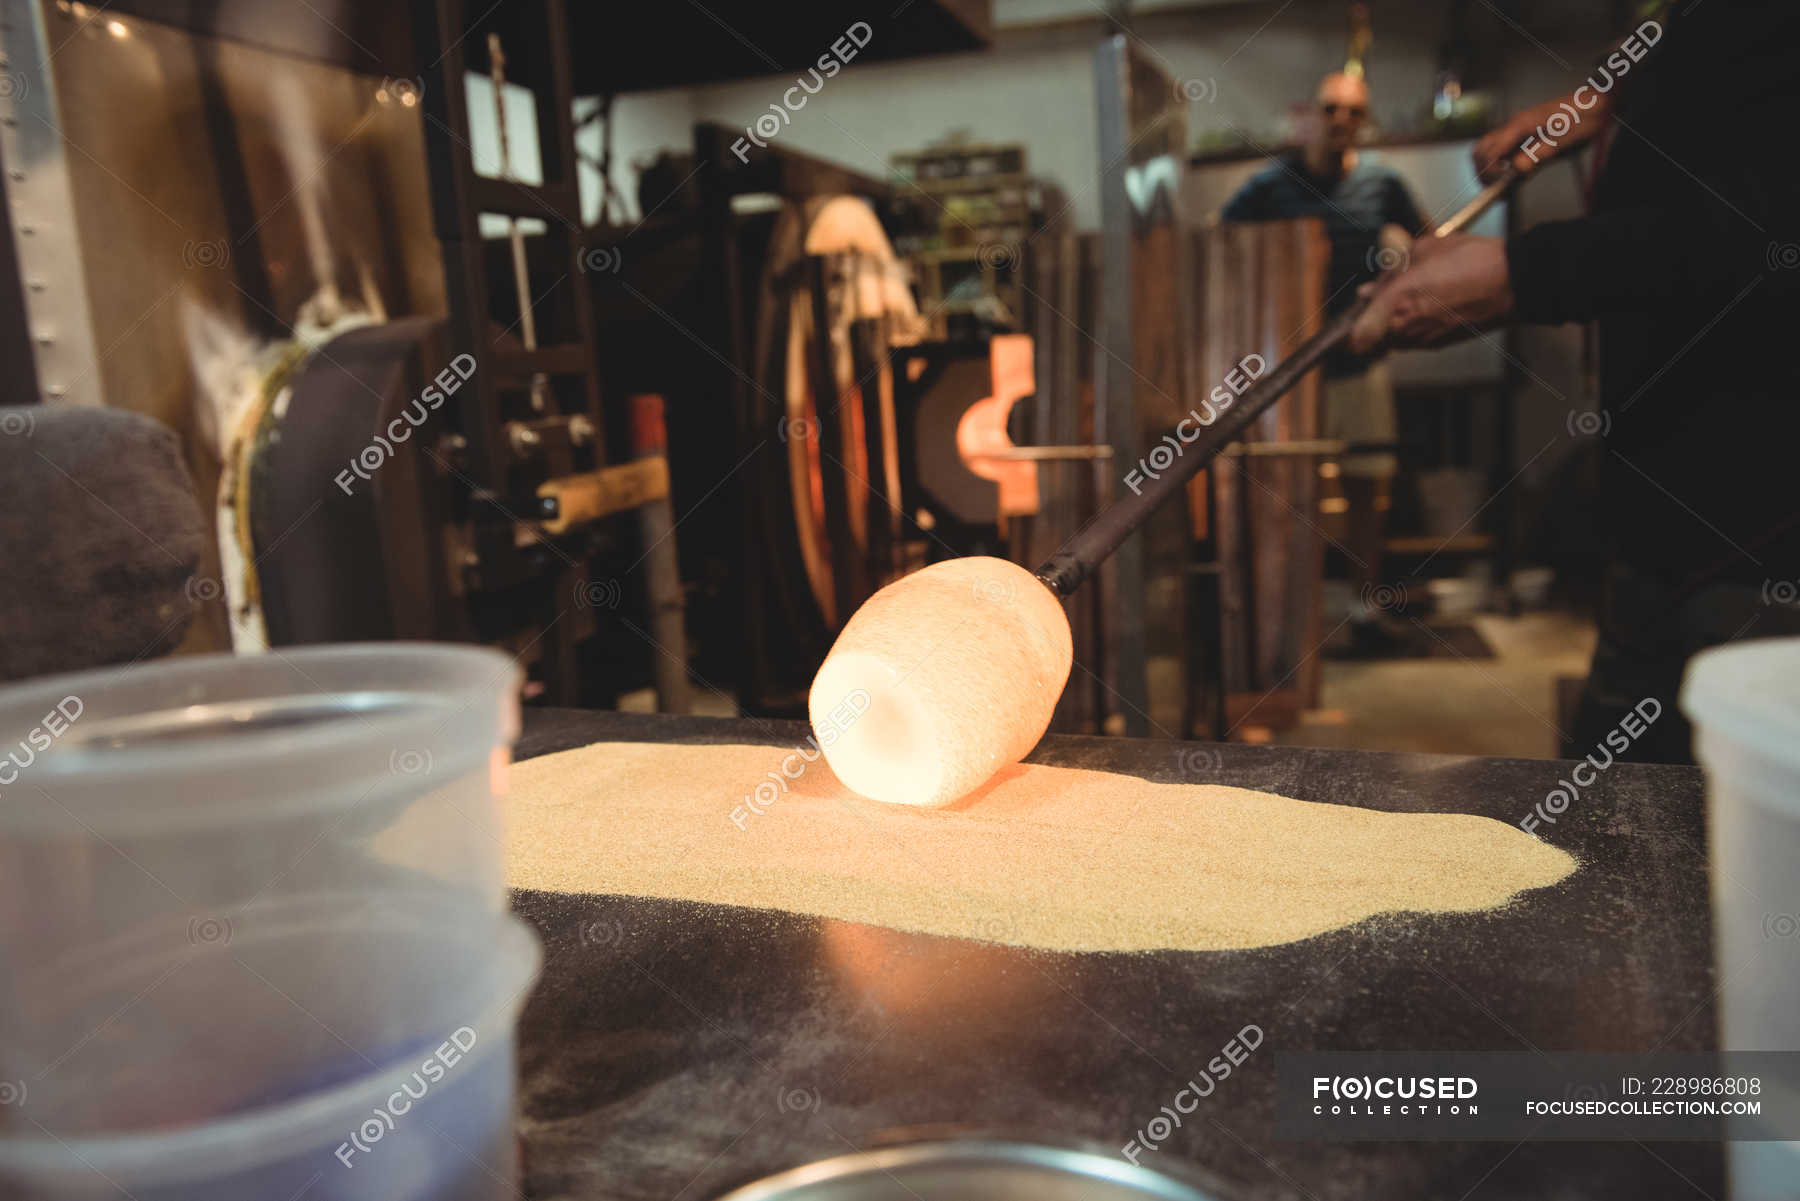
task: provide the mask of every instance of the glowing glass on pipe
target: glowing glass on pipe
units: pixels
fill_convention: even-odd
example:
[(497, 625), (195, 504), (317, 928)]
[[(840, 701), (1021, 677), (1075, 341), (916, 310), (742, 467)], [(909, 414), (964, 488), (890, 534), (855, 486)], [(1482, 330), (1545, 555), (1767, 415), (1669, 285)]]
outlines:
[[(823, 748), (834, 774), (854, 792), (880, 801), (932, 807), (948, 804), (979, 787), (1000, 769), (1020, 760), (1045, 732), (1072, 665), (1072, 634), (1059, 599), (1025, 568), (995, 557), (970, 557), (935, 564), (880, 589), (849, 620), (815, 678), (808, 701), (814, 731), (833, 729), (836, 735)], [(866, 693), (867, 704), (848, 722), (847, 700)]]
[[(850, 789), (877, 800), (936, 808), (961, 798), (1025, 755), (1045, 732), (1072, 665), (1072, 634), (1060, 603), (1139, 526), (1349, 335), (1368, 302), (1366, 297), (1332, 320), (1240, 396), (1234, 408), (1221, 414), (1191, 452), (1141, 491), (1112, 502), (1033, 574), (1003, 559), (978, 557), (942, 562), (881, 588), (850, 618), (821, 667), (809, 696), (809, 714), (816, 734), (831, 728), (836, 735), (824, 753), (833, 770)], [(1433, 233), (1443, 236), (1465, 228), (1505, 192), (1517, 176), (1511, 166)], [(845, 700), (859, 690), (869, 696), (869, 706), (851, 723), (840, 721)]]

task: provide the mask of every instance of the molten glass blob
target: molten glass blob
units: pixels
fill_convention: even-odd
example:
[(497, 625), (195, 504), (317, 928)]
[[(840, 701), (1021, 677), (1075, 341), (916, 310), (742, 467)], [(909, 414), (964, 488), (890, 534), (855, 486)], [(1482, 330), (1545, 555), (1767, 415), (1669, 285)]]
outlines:
[(1072, 665), (1071, 631), (1059, 599), (1026, 569), (999, 558), (971, 557), (935, 564), (878, 590), (849, 620), (816, 676), (808, 700), (813, 730), (835, 775), (854, 792), (884, 802), (937, 808), (959, 799), (1029, 752), (1045, 732)]

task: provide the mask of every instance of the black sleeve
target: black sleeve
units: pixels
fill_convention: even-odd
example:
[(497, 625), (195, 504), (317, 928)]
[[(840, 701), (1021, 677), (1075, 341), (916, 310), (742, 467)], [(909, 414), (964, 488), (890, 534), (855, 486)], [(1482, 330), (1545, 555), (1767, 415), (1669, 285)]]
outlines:
[[(1556, 323), (1662, 309), (1673, 304), (1723, 308), (1753, 285), (1766, 305), (1800, 299), (1800, 272), (1791, 265), (1800, 252), (1800, 178), (1784, 151), (1759, 140), (1766, 131), (1800, 124), (1800, 72), (1791, 50), (1800, 38), (1800, 5), (1715, 4), (1681, 5), (1652, 54), (1667, 52), (1669, 58), (1637, 67), (1655, 70), (1619, 109), (1603, 185), (1628, 193), (1623, 204), (1584, 218), (1541, 224), (1509, 240), (1507, 256), (1517, 311), (1525, 321)], [(1615, 176), (1627, 158), (1635, 168)]]
[(1692, 209), (1644, 207), (1540, 224), (1510, 240), (1506, 252), (1516, 311), (1523, 321), (1553, 324), (1584, 321), (1612, 315), (1660, 310), (1672, 305), (1722, 298), (1721, 303), (1746, 285), (1761, 266), (1756, 246), (1746, 243), (1732, 216), (1708, 212), (1701, 206)]

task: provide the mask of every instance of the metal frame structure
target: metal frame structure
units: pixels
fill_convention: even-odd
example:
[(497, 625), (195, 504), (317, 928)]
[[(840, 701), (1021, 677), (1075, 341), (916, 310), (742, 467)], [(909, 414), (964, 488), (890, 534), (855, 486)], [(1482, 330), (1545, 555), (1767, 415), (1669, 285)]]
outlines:
[(0, 0), (0, 165), (4, 165), (3, 197), (10, 226), (7, 249), (0, 252), (0, 267), (14, 266), (0, 282), (0, 347), (11, 370), (0, 400), (11, 405), (39, 400), (49, 403), (100, 404), (102, 388), (54, 80), (42, 10), (36, 0)]
[[(476, 174), (465, 83), (470, 48), (484, 43), (465, 0), (414, 0), (414, 39), (418, 62), (429, 64), (419, 81), (435, 233), (442, 244), (452, 349), (473, 353), (479, 363), (463, 413), (461, 442), (445, 447), (442, 466), (470, 487), (470, 542), (462, 550), (464, 581), (469, 590), (501, 590), (536, 581), (543, 609), (533, 615), (547, 696), (552, 703), (575, 704), (580, 695), (576, 649), (581, 623), (565, 619), (587, 593), (585, 550), (565, 554), (542, 526), (556, 500), (540, 487), (534, 498), (515, 482), (522, 467), (550, 477), (570, 477), (580, 461), (607, 463), (593, 312), (584, 272), (588, 262), (579, 205), (572, 70), (565, 0), (539, 0), (509, 7), (509, 58), (534, 98), (541, 184)], [(519, 323), (550, 331), (551, 342), (528, 336), (516, 348), (489, 335), (496, 291), (519, 281), (492, 279), (479, 219), (485, 214), (543, 222), (559, 278), (540, 296), (517, 295)]]

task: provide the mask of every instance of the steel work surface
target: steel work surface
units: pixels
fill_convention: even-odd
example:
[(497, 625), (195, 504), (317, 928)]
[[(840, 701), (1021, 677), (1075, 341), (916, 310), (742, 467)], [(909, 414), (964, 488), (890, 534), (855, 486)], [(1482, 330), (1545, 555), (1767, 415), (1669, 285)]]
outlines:
[[(1576, 874), (1501, 911), (1471, 915), (1388, 915), (1297, 943), (1249, 951), (1076, 954), (1026, 950), (773, 912), (625, 897), (518, 892), (514, 905), (545, 939), (545, 973), (521, 1020), (525, 1194), (533, 1199), (699, 1201), (766, 1174), (921, 1131), (996, 1132), (1117, 1153), (1246, 1023), (1261, 1026), (1267, 1039), (1144, 1163), (1209, 1184), (1221, 1198), (1485, 1200), (1723, 1196), (1719, 1143), (1293, 1142), (1274, 1136), (1274, 1055), (1287, 1049), (1703, 1050), (1715, 1043), (1701, 776), (1697, 768), (1617, 764), (1602, 774), (1542, 835), (1581, 859)], [(1565, 774), (1560, 762), (1049, 736), (1030, 761), (1127, 773), (1162, 782), (1214, 782), (1381, 810), (1466, 812), (1515, 823)], [(528, 710), (519, 759), (601, 741), (798, 745), (809, 732), (799, 723)]]

